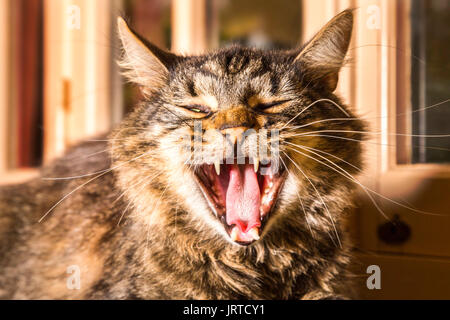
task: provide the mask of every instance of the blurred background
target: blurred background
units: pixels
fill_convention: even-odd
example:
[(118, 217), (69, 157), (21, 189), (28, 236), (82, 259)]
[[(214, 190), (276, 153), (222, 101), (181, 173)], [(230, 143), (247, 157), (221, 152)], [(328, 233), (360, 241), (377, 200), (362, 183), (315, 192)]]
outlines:
[[(197, 54), (234, 43), (265, 48), (292, 48), (306, 41), (336, 14), (347, 8), (355, 8), (355, 27), (349, 53), (350, 63), (342, 69), (337, 93), (364, 118), (370, 123), (371, 139), (363, 144), (366, 150), (366, 170), (360, 180), (365, 187), (357, 198), (357, 208), (349, 213), (348, 228), (354, 238), (356, 259), (353, 265), (358, 294), (362, 298), (387, 299), (441, 298), (450, 299), (450, 138), (428, 136), (450, 134), (450, 0), (208, 0), (0, 0), (0, 184), (18, 183), (36, 176), (38, 167), (61, 155), (69, 147), (84, 139), (106, 133), (126, 115), (140, 98), (139, 90), (123, 82), (115, 62), (120, 51), (115, 26), (117, 16), (124, 16), (138, 32), (160, 47), (184, 54)], [(381, 271), (381, 289), (369, 289), (366, 284), (369, 265), (378, 265)], [(367, 190), (376, 204), (366, 195)]]

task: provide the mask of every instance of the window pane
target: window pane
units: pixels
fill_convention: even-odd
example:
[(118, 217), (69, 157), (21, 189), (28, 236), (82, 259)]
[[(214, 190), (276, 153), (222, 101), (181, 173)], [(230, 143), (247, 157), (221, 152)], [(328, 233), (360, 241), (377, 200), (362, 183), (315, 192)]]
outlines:
[(299, 44), (301, 28), (301, 1), (283, 0), (267, 0), (263, 1), (253, 0), (219, 0), (219, 21), (220, 43), (221, 47), (231, 42), (251, 46), (267, 48), (291, 48)]
[(11, 48), (12, 69), (11, 80), (12, 89), (10, 111), (12, 123), (10, 128), (16, 140), (9, 159), (11, 168), (18, 168), (39, 166), (42, 160), (43, 120), (42, 110), (43, 106), (42, 85), (43, 76), (42, 71), (43, 48), (42, 43), (42, 1), (22, 1), (11, 2), (12, 13), (11, 18), (12, 39)]
[[(412, 8), (411, 26), (412, 34), (412, 104), (413, 109), (412, 118), (412, 129), (414, 135), (436, 135), (449, 133), (450, 123), (450, 102), (421, 112), (421, 109), (441, 102), (450, 98), (450, 0), (434, 0), (430, 1), (412, 0)], [(413, 137), (412, 158), (413, 163), (441, 163), (450, 162), (450, 152), (442, 149), (450, 149), (450, 138), (435, 138)]]

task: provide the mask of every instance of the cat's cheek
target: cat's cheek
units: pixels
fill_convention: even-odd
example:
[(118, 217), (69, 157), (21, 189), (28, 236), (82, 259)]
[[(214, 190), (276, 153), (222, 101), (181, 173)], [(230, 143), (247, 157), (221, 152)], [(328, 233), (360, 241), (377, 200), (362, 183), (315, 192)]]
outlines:
[[(216, 238), (218, 234), (226, 240), (230, 239), (223, 226), (211, 211), (207, 202), (192, 177), (191, 183), (184, 183), (177, 188), (178, 195), (183, 199), (188, 212), (196, 223), (198, 232), (200, 237), (209, 238)], [(187, 198), (186, 195), (190, 195)]]
[(196, 182), (192, 172), (184, 163), (180, 162), (180, 156), (176, 157), (168, 155), (166, 156), (167, 161), (163, 166), (165, 167), (167, 178), (167, 185), (171, 186), (171, 187), (179, 199), (182, 199), (181, 205), (188, 213), (194, 222), (200, 238), (216, 238), (218, 234), (225, 239), (229, 239), (229, 237), (219, 220), (214, 216), (209, 206)]
[(268, 233), (270, 233), (272, 226), (276, 225), (279, 220), (283, 218), (284, 213), (288, 212), (287, 208), (298, 202), (299, 188), (299, 182), (295, 176), (288, 174), (280, 192), (277, 200), (276, 207), (276, 211), (272, 213), (268, 220), (263, 232), (262, 237), (263, 237)]

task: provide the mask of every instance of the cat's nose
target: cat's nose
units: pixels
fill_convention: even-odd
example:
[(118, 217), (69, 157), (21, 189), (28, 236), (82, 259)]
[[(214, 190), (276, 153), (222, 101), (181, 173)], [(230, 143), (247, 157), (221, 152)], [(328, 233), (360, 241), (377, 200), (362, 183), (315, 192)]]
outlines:
[(251, 128), (255, 128), (257, 124), (255, 117), (243, 106), (238, 105), (221, 111), (217, 114), (214, 120), (214, 127), (220, 131), (233, 131), (227, 129), (244, 128), (248, 129)]
[(223, 134), (223, 135), (228, 137), (231, 140), (229, 140), (232, 145), (236, 145), (236, 142), (241, 140), (244, 134), (249, 128), (245, 126), (241, 126), (239, 127), (235, 127), (227, 128), (219, 131)]

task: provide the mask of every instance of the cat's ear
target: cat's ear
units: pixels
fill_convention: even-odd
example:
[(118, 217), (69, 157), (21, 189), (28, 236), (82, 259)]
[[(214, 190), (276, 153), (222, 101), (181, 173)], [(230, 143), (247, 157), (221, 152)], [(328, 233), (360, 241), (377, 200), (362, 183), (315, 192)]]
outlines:
[(140, 86), (145, 94), (149, 94), (155, 91), (162, 86), (166, 82), (168, 75), (170, 66), (177, 62), (178, 56), (160, 49), (147, 41), (131, 29), (123, 19), (119, 16), (118, 21), (118, 31), (119, 37), (122, 43), (123, 51), (119, 64), (123, 69), (123, 73), (127, 77), (129, 81), (136, 83)]
[(352, 10), (345, 10), (336, 16), (331, 20), (304, 46), (296, 57), (295, 62), (301, 64), (302, 71), (306, 73), (310, 81), (318, 84), (322, 87), (332, 92), (336, 89), (340, 69), (345, 63), (345, 58), (351, 38), (353, 23), (353, 15)]

